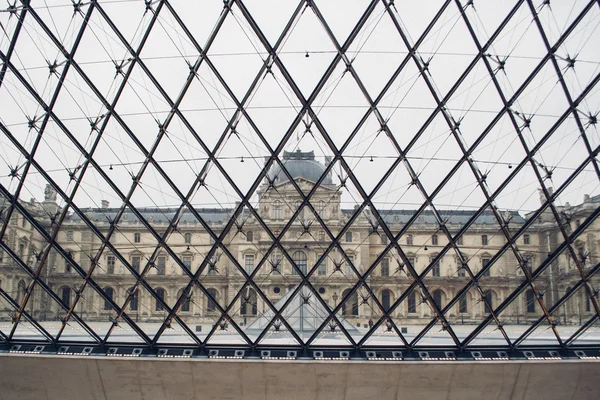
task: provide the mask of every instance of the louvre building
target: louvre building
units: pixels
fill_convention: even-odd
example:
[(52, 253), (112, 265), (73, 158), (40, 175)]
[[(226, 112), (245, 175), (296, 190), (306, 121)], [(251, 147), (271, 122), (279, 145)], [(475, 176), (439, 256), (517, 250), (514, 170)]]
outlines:
[[(21, 321), (14, 337), (35, 337), (40, 334), (27, 322), (34, 319), (50, 332), (62, 331), (63, 339), (87, 340), (87, 325), (99, 334), (136, 341), (140, 330), (151, 338), (162, 327), (164, 341), (188, 341), (190, 332), (202, 338), (211, 333), (215, 342), (241, 341), (240, 334), (283, 342), (291, 337), (290, 328), (303, 339), (319, 331), (323, 342), (341, 330), (356, 338), (373, 329), (371, 341), (399, 340), (392, 330), (399, 329), (405, 336), (417, 335), (426, 324), (436, 324), (426, 340), (445, 340), (445, 324), (451, 324), (457, 334), (466, 336), (504, 302), (511, 301), (493, 314), (494, 323), (481, 334), (494, 335), (501, 326), (515, 338), (532, 323), (549, 312), (558, 329), (571, 334), (595, 314), (593, 302), (582, 284), (577, 262), (590, 269), (597, 264), (600, 222), (595, 221), (574, 241), (575, 257), (563, 247), (555, 216), (545, 211), (534, 218), (509, 210), (443, 210), (436, 212), (396, 207), (374, 213), (367, 207), (343, 205), (344, 184), (327, 172), (311, 150), (284, 153), (281, 167), (271, 167), (260, 188), (252, 211), (247, 207), (179, 210), (168, 208), (113, 208), (104, 200), (101, 207), (69, 213), (58, 230), (52, 223), (61, 211), (55, 190), (47, 185), (44, 201), (19, 199), (7, 230), (3, 232), (0, 253), (0, 329), (9, 331), (17, 310), (27, 317)], [(566, 229), (572, 233), (598, 206), (600, 198), (585, 196), (580, 204), (559, 207)], [(536, 269), (551, 256), (552, 263), (537, 274)], [(528, 274), (534, 283), (523, 288)], [(593, 278), (589, 279), (592, 289), (600, 286)], [(4, 200), (2, 219), (10, 201)], [(306, 203), (298, 190), (311, 197)], [(575, 289), (577, 293), (558, 301)], [(47, 245), (53, 236), (57, 245)], [(332, 309), (336, 318), (328, 318)]]

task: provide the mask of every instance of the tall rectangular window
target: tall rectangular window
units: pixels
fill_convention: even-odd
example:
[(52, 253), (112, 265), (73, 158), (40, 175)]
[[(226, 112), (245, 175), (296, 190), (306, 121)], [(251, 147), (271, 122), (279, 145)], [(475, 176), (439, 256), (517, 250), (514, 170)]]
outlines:
[(114, 274), (115, 270), (115, 264), (116, 260), (114, 255), (108, 255), (107, 258), (107, 273), (110, 274)]
[(413, 245), (413, 235), (411, 234), (407, 234), (406, 237), (406, 244), (409, 245)]
[(71, 291), (70, 287), (64, 287), (62, 288), (61, 299), (62, 301), (65, 305), (70, 306), (71, 300)]
[(135, 232), (134, 235), (134, 243), (140, 243), (141, 241), (141, 234), (139, 232)]
[(440, 266), (439, 261), (433, 265), (432, 272), (432, 276), (436, 277), (440, 277)]
[(317, 272), (317, 274), (322, 276), (327, 274), (327, 268), (326, 264), (327, 258), (325, 257), (321, 262), (318, 267)]
[[(482, 264), (482, 268), (484, 268), (489, 264), (490, 260), (490, 258), (484, 257), (483, 256), (481, 260)], [(490, 269), (487, 269), (483, 274), (484, 277), (489, 277), (491, 274)]]
[(253, 231), (248, 231), (246, 234), (246, 241), (248, 242), (252, 242), (253, 240)]
[(349, 262), (352, 262), (350, 263), (354, 264), (354, 257), (353, 255), (349, 255), (347, 256), (348, 260), (345, 263), (345, 273), (348, 274), (352, 274), (352, 271), (351, 266)]
[(416, 301), (416, 294), (417, 293), (413, 292), (409, 294), (407, 303), (408, 313), (415, 313), (417, 312)]
[(131, 262), (132, 267), (134, 271), (138, 273), (140, 272), (140, 268), (141, 258), (140, 256), (133, 256)]
[(191, 256), (183, 256), (182, 258), (182, 262), (188, 269), (191, 268), (192, 258)]
[(458, 259), (457, 261), (458, 269), (457, 273), (458, 277), (465, 277), (466, 275), (466, 265), (461, 265), (461, 263)]
[(384, 258), (381, 262), (381, 276), (387, 277), (388, 275), (389, 277), (389, 258)]
[(433, 236), (432, 234), (431, 241), (432, 245), (438, 245), (438, 236), (439, 235), (435, 234)]
[(416, 268), (416, 257), (412, 256), (408, 257), (408, 260), (410, 264), (413, 268)]
[(347, 231), (345, 234), (345, 241), (349, 243), (353, 241), (353, 235), (351, 231)]
[(381, 242), (383, 245), (387, 245), (388, 243), (388, 237), (385, 235), (381, 235)]
[(252, 254), (248, 254), (246, 255), (245, 256), (245, 269), (246, 273), (250, 274), (253, 272), (254, 268), (254, 255)]
[(70, 261), (73, 258), (72, 255), (71, 251), (67, 251), (66, 256), (67, 254), (67, 259), (65, 259), (65, 271), (66, 273), (70, 273), (72, 269), (72, 267)]
[(524, 234), (523, 236), (523, 240), (525, 245), (529, 245), (530, 243), (530, 235), (528, 234)]
[(526, 257), (525, 260), (526, 267), (530, 274), (531, 273), (533, 272), (533, 261), (531, 257)]
[(481, 242), (483, 246), (488, 245), (488, 236), (486, 235), (482, 235), (481, 238)]
[(278, 201), (275, 201), (273, 204), (272, 209), (272, 213), (273, 219), (278, 219), (276, 220), (282, 219), (283, 215), (282, 210), (282, 203)]
[(71, 231), (67, 231), (66, 233), (66, 237), (68, 242), (73, 242), (74, 238), (74, 233), (71, 229)]
[(104, 300), (104, 305), (103, 309), (106, 310), (111, 310), (112, 306), (111, 301), (113, 300), (114, 294), (114, 289), (111, 287), (107, 287), (103, 289), (107, 297)]
[(459, 312), (462, 313), (467, 313), (468, 311), (467, 300), (466, 295), (463, 295), (459, 300)]
[(165, 275), (166, 271), (166, 257), (160, 256), (162, 257), (158, 257), (156, 261), (157, 265), (157, 275)]

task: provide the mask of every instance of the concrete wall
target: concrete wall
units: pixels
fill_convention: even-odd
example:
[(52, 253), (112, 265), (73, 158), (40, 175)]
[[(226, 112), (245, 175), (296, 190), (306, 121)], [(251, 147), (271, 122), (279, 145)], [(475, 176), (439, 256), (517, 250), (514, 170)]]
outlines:
[(538, 361), (510, 362), (419, 362), (267, 361), (207, 360), (43, 356), (2, 354), (0, 358), (0, 400), (28, 399), (86, 400), (91, 399), (161, 400), (168, 399), (332, 399), (375, 399), (379, 400), (394, 399), (428, 400), (441, 399), (600, 399), (600, 362), (562, 361), (542, 362)]

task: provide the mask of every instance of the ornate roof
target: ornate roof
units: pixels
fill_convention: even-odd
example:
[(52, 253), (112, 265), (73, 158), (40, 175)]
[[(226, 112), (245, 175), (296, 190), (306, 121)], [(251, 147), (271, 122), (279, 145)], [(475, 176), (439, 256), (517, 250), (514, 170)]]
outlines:
[[(282, 163), (293, 179), (302, 178), (312, 182), (317, 182), (322, 175), (326, 167), (316, 159), (313, 151), (303, 153), (300, 149), (295, 152), (288, 152), (284, 151)], [(276, 184), (280, 184), (289, 181), (288, 177), (281, 169), (280, 164), (274, 164), (268, 172), (268, 178)], [(330, 171), (323, 180), (322, 184), (333, 184)]]

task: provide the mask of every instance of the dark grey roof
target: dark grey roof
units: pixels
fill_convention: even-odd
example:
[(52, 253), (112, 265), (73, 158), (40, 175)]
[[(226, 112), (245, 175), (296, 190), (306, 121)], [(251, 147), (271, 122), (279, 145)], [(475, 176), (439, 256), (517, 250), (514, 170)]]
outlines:
[[(168, 208), (163, 209), (155, 208), (141, 208), (137, 210), (144, 216), (146, 220), (152, 220), (155, 222), (170, 222), (178, 209)], [(233, 211), (232, 209), (196, 209), (205, 222), (210, 223), (214, 223), (223, 222), (229, 219)], [(104, 209), (98, 208), (83, 210), (91, 220), (105, 220), (114, 219), (118, 211), (118, 208), (108, 208)], [(124, 214), (120, 221), (138, 222), (138, 218), (135, 213), (128, 209)], [(186, 210), (181, 217), (180, 222), (198, 222), (195, 216), (190, 212)], [(75, 221), (81, 220), (78, 214), (72, 214), (68, 219)]]
[[(389, 224), (394, 223), (398, 223), (403, 224), (409, 221), (411, 217), (415, 214), (416, 210), (379, 210), (380, 215), (382, 216), (385, 222)], [(439, 210), (440, 216), (450, 224), (466, 224), (476, 211), (450, 210)], [(498, 223), (492, 212), (485, 210), (475, 221), (476, 224), (490, 224), (497, 225)], [(431, 210), (425, 210), (418, 216), (416, 223), (429, 224), (438, 224)], [(524, 218), (516, 211), (509, 211), (511, 218), (511, 222), (516, 223), (525, 223)], [(346, 214), (352, 214), (355, 210), (341, 210)]]
[[(177, 210), (173, 208), (160, 209), (156, 208), (140, 208), (139, 211), (147, 220), (152, 220), (155, 222), (167, 222), (171, 221)], [(196, 209), (205, 222), (210, 223), (217, 223), (227, 221), (233, 213), (233, 209)], [(397, 223), (404, 224), (415, 214), (416, 210), (379, 210), (380, 214), (388, 224)], [(440, 210), (441, 218), (448, 219), (449, 224), (465, 224), (475, 212), (474, 211)], [(89, 215), (88, 218), (99, 221), (113, 219), (118, 212), (118, 208), (92, 208), (94, 209), (82, 210)], [(498, 225), (491, 211), (485, 211), (476, 220), (475, 224), (493, 224)], [(435, 224), (437, 223), (431, 211), (427, 210), (420, 214), (416, 223), (427, 224)], [(131, 210), (127, 210), (120, 221), (138, 222), (138, 218)], [(186, 210), (181, 217), (180, 222), (189, 222), (193, 223), (197, 221), (193, 214)], [(525, 221), (517, 211), (510, 211), (511, 218), (511, 222), (516, 223), (524, 223)], [(80, 219), (79, 214), (72, 214), (66, 220), (79, 221)], [(341, 210), (345, 214), (351, 215), (355, 210)]]
[[(325, 170), (325, 167), (319, 162), (315, 158), (313, 151), (305, 152), (299, 150), (295, 152), (284, 152), (282, 163), (292, 178), (303, 178), (312, 182), (317, 182)], [(274, 184), (278, 184), (289, 181), (287, 176), (281, 169), (280, 164), (274, 164), (268, 172), (268, 178), (274, 182)], [(328, 173), (321, 183), (325, 184), (332, 184), (331, 173)]]

